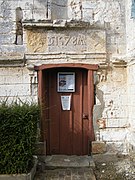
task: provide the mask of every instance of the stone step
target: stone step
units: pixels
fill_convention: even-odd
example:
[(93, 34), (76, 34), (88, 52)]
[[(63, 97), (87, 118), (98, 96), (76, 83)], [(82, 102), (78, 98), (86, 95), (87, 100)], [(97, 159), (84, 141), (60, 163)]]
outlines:
[(48, 170), (48, 169), (45, 170), (41, 173), (37, 173), (34, 180), (57, 180), (55, 179), (60, 180), (96, 180), (96, 179), (93, 169), (89, 167), (90, 168), (84, 167), (80, 168), (60, 168)]
[(54, 168), (65, 168), (76, 167), (74, 168), (79, 167), (77, 168), (86, 167), (93, 167), (94, 169), (95, 165), (95, 164), (91, 156), (78, 156), (74, 155), (70, 156), (64, 155), (54, 155), (50, 156), (39, 156), (39, 165), (43, 166), (42, 167), (42, 169), (51, 168), (49, 169)]

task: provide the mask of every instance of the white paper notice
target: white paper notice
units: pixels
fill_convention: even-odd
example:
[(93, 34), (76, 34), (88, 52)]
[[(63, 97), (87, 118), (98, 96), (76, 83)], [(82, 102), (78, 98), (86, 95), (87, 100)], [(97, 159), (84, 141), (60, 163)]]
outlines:
[(61, 96), (61, 102), (63, 111), (64, 110), (70, 110), (71, 100), (71, 96)]
[(58, 75), (58, 92), (75, 92), (75, 73), (73, 72), (59, 72)]

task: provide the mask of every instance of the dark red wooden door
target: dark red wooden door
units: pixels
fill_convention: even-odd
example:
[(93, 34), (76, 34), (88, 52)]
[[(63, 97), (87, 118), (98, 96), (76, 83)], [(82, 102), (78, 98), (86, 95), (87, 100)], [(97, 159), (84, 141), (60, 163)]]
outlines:
[[(90, 83), (89, 82), (91, 78), (88, 78), (88, 73), (89, 71), (85, 69), (73, 68), (57, 68), (55, 69), (50, 69), (45, 71), (44, 74), (45, 77), (43, 83), (46, 83), (45, 90), (45, 102), (46, 106), (45, 121), (48, 122), (44, 124), (44, 128), (46, 133), (45, 137), (47, 142), (47, 154), (54, 154), (77, 155), (82, 155), (89, 154), (89, 140), (91, 139), (92, 131), (92, 121), (91, 116), (92, 118), (91, 111), (91, 103), (88, 101), (93, 101), (88, 97), (90, 97), (89, 92), (90, 91), (89, 87)], [(75, 92), (57, 92), (57, 76), (58, 72), (75, 72)], [(71, 95), (71, 106), (70, 110), (63, 110), (61, 103), (61, 95)], [(91, 74), (89, 76), (92, 76), (92, 72)]]

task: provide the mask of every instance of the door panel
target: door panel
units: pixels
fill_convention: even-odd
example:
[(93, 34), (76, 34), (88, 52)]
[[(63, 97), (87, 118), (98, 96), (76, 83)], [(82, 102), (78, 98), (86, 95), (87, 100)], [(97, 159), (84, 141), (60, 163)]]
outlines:
[[(46, 137), (45, 137), (47, 141), (47, 154), (54, 154), (81, 155), (88, 154), (88, 141), (90, 137), (90, 134), (89, 129), (91, 124), (90, 122), (88, 108), (88, 77), (87, 79), (88, 72), (86, 69), (72, 68), (55, 68), (57, 69), (45, 70), (47, 71), (43, 74), (48, 78), (46, 78), (46, 82), (45, 91), (47, 92), (46, 101), (47, 103), (46, 118), (49, 119), (47, 128), (48, 128)], [(57, 73), (62, 71), (65, 72), (75, 72), (75, 92), (69, 93), (63, 93), (57, 92)], [(65, 110), (67, 111), (62, 110), (61, 101), (61, 95), (71, 95), (71, 107), (70, 111)]]

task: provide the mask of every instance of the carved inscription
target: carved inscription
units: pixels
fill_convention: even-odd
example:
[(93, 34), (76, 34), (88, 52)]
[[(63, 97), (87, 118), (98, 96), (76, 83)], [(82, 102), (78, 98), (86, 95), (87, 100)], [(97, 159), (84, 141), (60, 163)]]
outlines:
[(46, 31), (42, 29), (38, 29), (40, 30), (27, 30), (27, 43), (28, 51), (31, 52), (37, 53), (52, 52), (71, 52), (80, 53), (85, 52), (98, 53), (104, 53), (106, 48), (105, 34), (104, 31), (86, 30), (65, 30), (60, 31), (50, 30)]
[(72, 45), (73, 46), (77, 46), (78, 44), (78, 46), (82, 45), (80, 46), (86, 45), (86, 36), (84, 35), (80, 35), (76, 36), (56, 36), (48, 37), (48, 46), (60, 46), (58, 47), (63, 46), (68, 46)]

